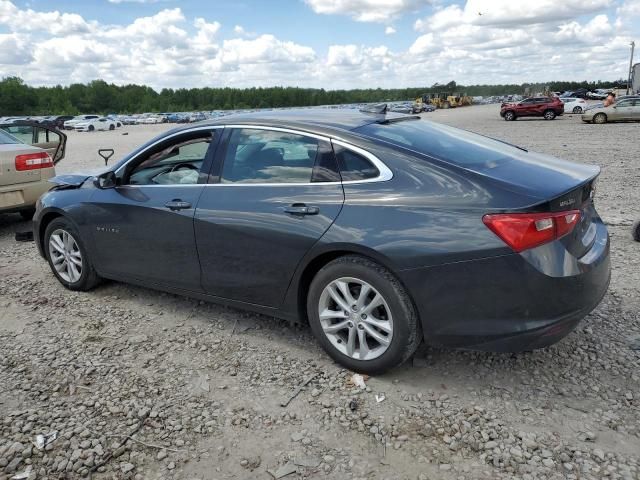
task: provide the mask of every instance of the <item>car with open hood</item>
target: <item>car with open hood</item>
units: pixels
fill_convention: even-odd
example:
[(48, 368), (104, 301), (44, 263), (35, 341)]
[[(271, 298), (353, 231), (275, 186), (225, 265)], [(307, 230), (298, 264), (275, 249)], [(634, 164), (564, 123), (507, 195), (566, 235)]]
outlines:
[(563, 338), (598, 304), (607, 290), (610, 274), (608, 230), (595, 209), (594, 194), (600, 167), (569, 162), (414, 116), (391, 113), (384, 106), (358, 111), (354, 109), (297, 109), (233, 115), (166, 131), (98, 174), (64, 175), (53, 180), (57, 186), (38, 201), (33, 237), (59, 283), (72, 290), (90, 290), (106, 278), (190, 296), (307, 324), (330, 356), (349, 369), (371, 373), (389, 369), (409, 359), (423, 340), (434, 345), (500, 351), (519, 351), (545, 347)]

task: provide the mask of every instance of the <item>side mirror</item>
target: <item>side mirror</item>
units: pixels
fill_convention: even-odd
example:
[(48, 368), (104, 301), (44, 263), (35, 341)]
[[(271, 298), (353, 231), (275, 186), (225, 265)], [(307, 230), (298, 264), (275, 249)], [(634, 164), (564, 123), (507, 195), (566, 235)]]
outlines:
[(94, 181), (94, 185), (100, 189), (109, 189), (114, 188), (117, 184), (117, 179), (116, 174), (112, 171), (108, 171), (96, 177)]

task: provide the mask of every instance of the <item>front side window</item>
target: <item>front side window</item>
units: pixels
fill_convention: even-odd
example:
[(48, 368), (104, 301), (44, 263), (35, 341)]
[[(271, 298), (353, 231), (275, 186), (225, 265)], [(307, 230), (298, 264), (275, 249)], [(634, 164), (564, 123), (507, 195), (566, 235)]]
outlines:
[(174, 185), (197, 184), (201, 168), (203, 164), (212, 139), (211, 131), (194, 138), (184, 137), (177, 139), (172, 143), (146, 153), (136, 164), (130, 174), (126, 183), (133, 185)]
[(320, 141), (314, 138), (303, 135), (271, 130), (245, 128), (233, 130), (229, 138), (222, 170), (221, 183), (307, 183), (311, 182), (317, 157), (320, 150)]

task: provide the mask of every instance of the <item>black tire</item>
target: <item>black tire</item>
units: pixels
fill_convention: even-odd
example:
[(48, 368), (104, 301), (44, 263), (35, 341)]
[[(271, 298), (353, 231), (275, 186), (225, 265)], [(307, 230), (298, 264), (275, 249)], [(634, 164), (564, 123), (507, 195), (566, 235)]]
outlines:
[(507, 121), (512, 121), (516, 120), (517, 116), (516, 116), (515, 112), (511, 111), (506, 111), (504, 115), (504, 120)]
[[(100, 279), (95, 270), (89, 258), (87, 250), (78, 232), (71, 222), (63, 217), (58, 217), (50, 222), (45, 229), (44, 240), (44, 250), (48, 261), (52, 271), (60, 283), (70, 290), (79, 291), (87, 291), (93, 288), (100, 283)], [(55, 268), (52, 260), (49, 245), (50, 239), (52, 234), (60, 230), (70, 233), (77, 245), (81, 255), (81, 273), (79, 279), (73, 283), (64, 279)]]
[(30, 208), (32, 209), (23, 210), (19, 212), (22, 217), (25, 221), (31, 221), (35, 213), (35, 208)]
[[(399, 280), (387, 269), (374, 261), (360, 256), (350, 255), (331, 261), (318, 272), (311, 283), (307, 297), (307, 310), (310, 326), (316, 338), (327, 353), (338, 363), (353, 371), (370, 374), (376, 374), (393, 368), (403, 363), (413, 355), (422, 341), (422, 330), (414, 304)], [(342, 277), (353, 277), (367, 282), (381, 294), (389, 307), (393, 318), (393, 334), (389, 345), (382, 355), (370, 360), (355, 359), (339, 351), (330, 341), (321, 326), (318, 309), (323, 290), (332, 282)]]
[(581, 114), (582, 112), (582, 108), (578, 106), (577, 106), (573, 108), (572, 113), (577, 114)]
[(90, 132), (95, 130), (95, 127), (93, 125), (89, 125), (88, 130), (89, 132), (90, 130)]
[(597, 113), (593, 118), (593, 123), (598, 124), (603, 124), (607, 123), (607, 118), (606, 114), (602, 113)]
[(111, 124), (109, 127), (110, 132), (111, 131), (115, 130), (115, 125)]
[(635, 223), (632, 230), (632, 235), (635, 241), (640, 242), (640, 221), (639, 221)]
[(543, 114), (544, 119), (547, 120), (554, 120), (556, 116), (556, 113), (552, 110), (546, 110)]

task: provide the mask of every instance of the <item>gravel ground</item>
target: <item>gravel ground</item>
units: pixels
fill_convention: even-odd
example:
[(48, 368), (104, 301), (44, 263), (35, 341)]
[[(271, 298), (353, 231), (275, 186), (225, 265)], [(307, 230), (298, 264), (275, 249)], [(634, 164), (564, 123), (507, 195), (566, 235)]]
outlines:
[[(14, 233), (29, 228), (17, 215), (0, 215), (0, 480), (25, 472), (21, 478), (172, 479), (308, 478), (349, 479), (640, 479), (640, 245), (631, 240), (630, 225), (640, 217), (638, 124), (583, 125), (577, 117), (565, 116), (552, 122), (535, 119), (504, 123), (495, 104), (430, 113), (427, 117), (568, 159), (603, 166), (595, 203), (611, 231), (613, 270), (611, 289), (600, 306), (567, 338), (551, 348), (515, 355), (423, 349), (413, 362), (383, 376), (367, 378), (365, 390), (352, 385), (351, 374), (330, 361), (316, 345), (308, 329), (206, 303), (113, 282), (106, 283), (90, 293), (69, 292), (59, 285), (32, 244), (15, 244)], [(117, 158), (167, 127), (137, 126), (120, 131), (69, 135), (68, 157), (57, 169), (61, 173), (100, 164), (96, 149), (115, 146)]]

